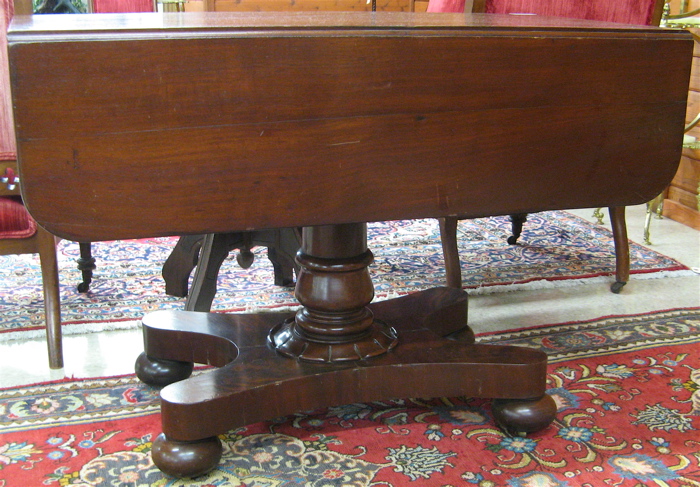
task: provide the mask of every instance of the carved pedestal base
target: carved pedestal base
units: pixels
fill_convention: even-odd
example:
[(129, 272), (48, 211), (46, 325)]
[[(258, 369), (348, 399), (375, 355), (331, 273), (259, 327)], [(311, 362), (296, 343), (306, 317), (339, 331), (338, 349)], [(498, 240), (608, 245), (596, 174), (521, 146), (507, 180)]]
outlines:
[(161, 391), (163, 437), (159, 439), (159, 448), (153, 450), (153, 461), (166, 473), (184, 477), (200, 474), (203, 464), (213, 467), (218, 460), (217, 451), (207, 440), (236, 427), (305, 410), (342, 404), (408, 397), (472, 396), (519, 400), (515, 407), (505, 406), (497, 421), (510, 430), (527, 431), (543, 428), (553, 420), (554, 413), (545, 394), (546, 357), (542, 352), (520, 347), (480, 345), (447, 339), (442, 335), (459, 335), (466, 323), (467, 297), (463, 291), (447, 288), (438, 288), (369, 306), (375, 316), (397, 331), (400, 340), (392, 351), (371, 359), (331, 363), (313, 363), (285, 358), (268, 344), (268, 329), (293, 316), (288, 314), (230, 315), (181, 311), (161, 311), (148, 315), (143, 322), (147, 357), (179, 362), (209, 363), (219, 368), (167, 386)]
[[(302, 246), (295, 259), (300, 267), (295, 294), (302, 306), (296, 313), (222, 314), (181, 311), (160, 311), (146, 316), (143, 321), (145, 352), (136, 364), (140, 379), (156, 385), (173, 382), (161, 390), (162, 434), (152, 448), (153, 462), (165, 472), (177, 476), (195, 476), (216, 465), (222, 452), (216, 436), (236, 427), (305, 410), (351, 403), (410, 397), (476, 396), (512, 400), (498, 403), (495, 419), (507, 429), (526, 432), (543, 428), (554, 419), (553, 401), (545, 394), (546, 354), (535, 350), (509, 346), (475, 345), (473, 332), (467, 327), (468, 295), (458, 288), (437, 288), (386, 301), (370, 304), (375, 294), (367, 268), (374, 258), (366, 246), (366, 227), (363, 223), (304, 228)], [(220, 368), (185, 380), (193, 363), (206, 363)]]

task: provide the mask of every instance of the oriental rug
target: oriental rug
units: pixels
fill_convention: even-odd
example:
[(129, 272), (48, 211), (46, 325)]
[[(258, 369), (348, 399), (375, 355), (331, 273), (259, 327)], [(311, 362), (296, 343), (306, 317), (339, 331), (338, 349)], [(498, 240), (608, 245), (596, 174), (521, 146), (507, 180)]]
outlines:
[[(518, 245), (508, 245), (506, 239), (511, 233), (508, 216), (460, 221), (458, 238), (464, 286), (472, 293), (508, 291), (524, 287), (535, 288), (570, 285), (597, 279), (605, 287), (614, 281), (615, 259), (611, 231), (569, 213), (555, 211), (529, 215)], [(62, 241), (59, 245), (59, 263), (64, 334), (79, 333), (135, 326), (145, 313), (159, 309), (183, 309), (185, 299), (167, 296), (160, 270), (178, 239), (174, 238), (151, 239), (92, 243), (97, 266), (88, 294), (77, 293), (76, 286), (82, 279), (74, 261), (79, 257), (78, 243)], [(375, 255), (375, 261), (370, 268), (378, 300), (445, 284), (445, 273), (437, 219), (370, 223), (368, 231), (369, 247)], [(0, 340), (17, 338), (16, 330), (31, 330), (38, 336), (43, 334), (44, 321), (43, 298), (38, 256), (0, 256)], [(297, 306), (292, 289), (274, 286), (273, 271), (263, 246), (255, 249), (256, 259), (250, 269), (241, 269), (232, 254), (222, 267), (218, 282), (218, 292), (213, 305), (213, 311), (249, 311)], [(634, 279), (692, 274), (690, 270), (678, 262), (641, 245), (631, 242), (631, 272)], [(27, 338), (27, 333), (20, 333), (18, 338)]]
[(141, 384), (132, 376), (55, 382), (0, 390), (0, 484), (4, 487), (74, 486), (403, 487), (500, 487), (696, 487), (700, 484), (700, 308), (661, 311), (649, 314), (611, 317), (480, 336), (480, 342), (531, 346), (549, 354), (548, 391), (559, 405), (556, 420), (546, 429), (524, 437), (510, 436), (493, 426), (489, 400), (462, 397), (446, 398), (407, 398), (307, 411), (242, 427), (220, 435), (225, 449), (219, 467), (205, 476), (185, 480), (166, 477), (152, 464), (149, 453), (152, 440), (159, 432), (158, 391)]

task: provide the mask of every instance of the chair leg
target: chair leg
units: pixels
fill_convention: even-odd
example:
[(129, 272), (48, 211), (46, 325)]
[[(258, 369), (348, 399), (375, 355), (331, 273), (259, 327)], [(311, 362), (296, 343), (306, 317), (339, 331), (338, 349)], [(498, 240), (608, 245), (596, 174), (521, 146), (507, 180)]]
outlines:
[(198, 263), (195, 272), (192, 283), (185, 305), (185, 310), (190, 311), (200, 311), (209, 312), (216, 294), (218, 274), (221, 266), (229, 253), (229, 247), (227, 241), (227, 234), (206, 234), (203, 239)]
[(457, 243), (457, 231), (458, 219), (455, 217), (438, 218), (440, 229), (441, 240), (445, 265), (447, 286), (454, 288), (461, 289), (462, 285), (461, 272), (461, 268)]
[(93, 272), (96, 267), (95, 260), (92, 256), (91, 249), (91, 242), (85, 242), (80, 244), (79, 242), (80, 256), (77, 260), (78, 268), (81, 272), (83, 281), (77, 285), (77, 289), (79, 293), (86, 293), (89, 289), (92, 280)]
[(275, 285), (287, 287), (294, 285), (294, 275), (299, 273), (299, 265), (296, 263), (295, 258), (297, 252), (301, 246), (301, 229), (293, 228), (284, 228), (275, 230), (275, 240), (274, 245), (268, 246), (268, 258), (273, 265)]
[(162, 269), (162, 273), (165, 283), (165, 291), (167, 295), (178, 297), (186, 297), (188, 294), (189, 278), (192, 271), (197, 265), (199, 261), (200, 250), (204, 239), (204, 235), (190, 235), (180, 237), (173, 250), (165, 262)]
[(521, 213), (517, 214), (510, 215), (510, 219), (512, 227), (512, 236), (508, 237), (507, 243), (511, 245), (516, 245), (517, 241), (521, 234), (523, 225), (527, 220), (527, 213)]
[(37, 237), (41, 267), (45, 307), (45, 314), (49, 360), (49, 366), (53, 369), (59, 369), (63, 367), (64, 363), (63, 359), (59, 284), (55, 237), (41, 228), (37, 229)]
[(609, 210), (615, 248), (616, 264), (616, 281), (611, 287), (612, 293), (619, 293), (629, 279), (630, 271), (630, 266), (629, 243), (627, 235), (625, 212), (625, 207), (610, 207)]

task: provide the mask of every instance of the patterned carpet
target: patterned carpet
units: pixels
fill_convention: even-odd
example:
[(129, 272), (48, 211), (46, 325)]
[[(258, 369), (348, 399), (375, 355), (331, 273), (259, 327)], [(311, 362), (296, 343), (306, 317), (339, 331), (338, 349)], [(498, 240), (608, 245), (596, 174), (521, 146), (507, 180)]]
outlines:
[(223, 434), (224, 454), (218, 468), (203, 478), (182, 480), (168, 478), (153, 466), (149, 454), (153, 438), (160, 432), (157, 391), (139, 383), (133, 376), (86, 380), (68, 380), (0, 391), (0, 483), (3, 487), (76, 486), (403, 487), (407, 486), (544, 487), (696, 487), (700, 485), (700, 353), (700, 307), (563, 324), (478, 337), (482, 343), (516, 344), (538, 348), (549, 354), (548, 389), (558, 406), (557, 418), (547, 429), (524, 437), (511, 437), (493, 426), (489, 400), (468, 398), (402, 399), (361, 404), (346, 404), (249, 425)]
[[(464, 285), (472, 293), (514, 290), (519, 286), (538, 287), (573, 284), (585, 279), (598, 279), (607, 287), (613, 280), (615, 261), (611, 232), (566, 212), (544, 212), (529, 216), (518, 246), (507, 245), (506, 237), (510, 235), (510, 224), (507, 217), (460, 221), (459, 240)], [(145, 313), (158, 309), (183, 308), (184, 299), (167, 296), (161, 273), (162, 266), (176, 241), (175, 237), (156, 239), (93, 243), (93, 254), (98, 264), (89, 294), (79, 294), (75, 287), (81, 279), (75, 263), (79, 251), (76, 242), (59, 243), (59, 261), (63, 323), (87, 325), (73, 328), (75, 333), (130, 326)], [(369, 246), (376, 257), (371, 268), (377, 299), (444, 285), (444, 267), (437, 220), (426, 220), (373, 223), (369, 225)], [(18, 256), (0, 256), (0, 339), (7, 339), (17, 330), (39, 330), (45, 325), (38, 256)], [(257, 247), (255, 264), (247, 270), (240, 269), (232, 255), (225, 263), (220, 274), (219, 290), (212, 309), (219, 311), (247, 311), (263, 308), (277, 308), (296, 305), (292, 289), (274, 286), (271, 265), (266, 257), (266, 248)], [(631, 271), (634, 279), (692, 272), (682, 264), (640, 245), (631, 244)]]

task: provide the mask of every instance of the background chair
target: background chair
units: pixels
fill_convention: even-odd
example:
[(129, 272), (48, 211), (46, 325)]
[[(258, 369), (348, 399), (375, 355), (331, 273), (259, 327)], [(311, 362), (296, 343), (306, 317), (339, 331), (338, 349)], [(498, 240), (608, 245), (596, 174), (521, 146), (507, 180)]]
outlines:
[[(659, 25), (663, 14), (665, 0), (496, 0), (456, 0), (430, 0), (427, 12), (464, 12), (465, 2), (476, 13), (509, 14), (531, 14), (574, 18), (639, 25)], [(611, 285), (611, 291), (618, 294), (629, 278), (629, 246), (627, 235), (624, 207), (609, 207), (616, 258), (616, 282)], [(461, 269), (457, 245), (457, 227), (459, 216), (440, 219), (440, 227), (448, 286), (461, 288)], [(511, 215), (513, 235), (507, 239), (509, 244), (515, 244), (521, 233), (523, 223), (527, 220), (527, 213)]]
[(16, 176), (16, 151), (9, 88), (9, 69), (7, 57), (7, 43), (6, 32), (9, 21), (13, 16), (14, 6), (11, 0), (0, 0), (0, 69), (2, 88), (0, 99), (0, 167), (0, 201), (0, 255), (38, 253), (41, 265), (45, 306), (45, 315), (50, 367), (56, 369), (63, 367), (62, 341), (60, 314), (60, 300), (55, 237), (38, 226), (26, 210), (19, 195), (18, 180)]
[[(54, 369), (63, 368), (63, 362), (59, 284), (55, 237), (38, 226), (24, 206), (20, 194), (13, 118), (9, 86), (9, 66), (7, 56), (7, 28), (14, 14), (29, 15), (33, 14), (32, 0), (0, 0), (0, 86), (0, 163), (0, 255), (39, 253), (45, 304), (45, 316), (50, 367)], [(138, 12), (155, 10), (153, 0), (96, 0), (90, 7), (99, 12)], [(78, 291), (87, 292), (95, 265), (91, 253), (91, 244), (80, 243), (81, 257), (78, 261), (78, 268), (83, 272), (83, 282), (78, 285)], [(53, 0), (43, 2), (41, 7), (47, 12), (72, 13), (76, 11), (69, 0)]]
[[(88, 0), (87, 10), (92, 13), (125, 13), (152, 12), (156, 10), (156, 5), (153, 0)], [(92, 280), (93, 272), (96, 268), (95, 260), (92, 255), (92, 248), (90, 242), (79, 242), (80, 256), (77, 260), (78, 268), (81, 272), (83, 281), (76, 286), (79, 293), (86, 293), (89, 289)], [(70, 13), (74, 14), (81, 13), (69, 0), (43, 0), (37, 8), (36, 13), (42, 14), (61, 13)]]
[(96, 13), (127, 13), (148, 12), (152, 12), (156, 11), (156, 6), (153, 0), (91, 0), (92, 9), (91, 12)]

